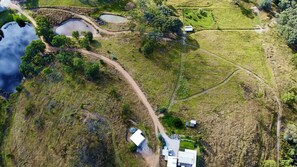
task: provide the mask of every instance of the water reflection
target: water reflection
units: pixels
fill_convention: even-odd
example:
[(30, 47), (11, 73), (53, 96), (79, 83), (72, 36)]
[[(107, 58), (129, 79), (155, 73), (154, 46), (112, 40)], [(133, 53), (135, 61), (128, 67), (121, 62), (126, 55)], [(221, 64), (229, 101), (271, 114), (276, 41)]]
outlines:
[(15, 92), (15, 87), (19, 85), (22, 79), (22, 75), (19, 71), (19, 66), (21, 63), (21, 56), (23, 56), (25, 47), (33, 40), (39, 38), (36, 36), (35, 29), (31, 26), (27, 24), (27, 25), (21, 28), (16, 22), (12, 22), (4, 25), (1, 29), (3, 31), (4, 37), (0, 42), (0, 89), (6, 92)]

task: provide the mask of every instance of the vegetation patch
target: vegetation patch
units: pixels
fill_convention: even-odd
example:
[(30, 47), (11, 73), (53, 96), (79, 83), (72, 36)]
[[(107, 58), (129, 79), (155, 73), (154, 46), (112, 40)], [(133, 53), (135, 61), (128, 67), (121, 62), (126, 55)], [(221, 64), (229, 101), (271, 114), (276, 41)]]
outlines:
[(243, 15), (241, 10), (239, 7), (231, 6), (227, 7), (229, 8), (217, 8), (213, 9), (213, 15), (217, 23), (217, 26), (221, 29), (251, 29), (256, 27), (260, 24), (260, 20), (259, 17), (250, 17)]
[(169, 113), (166, 113), (164, 117), (162, 117), (162, 122), (168, 127), (172, 129), (184, 129), (185, 126), (181, 119)]
[(195, 143), (192, 142), (194, 141), (185, 140), (181, 140), (180, 145), (180, 149), (189, 149), (193, 150), (197, 147), (195, 147)]
[(258, 33), (254, 32), (211, 32), (199, 32), (192, 36), (195, 39), (199, 39), (200, 47), (220, 56), (225, 59), (231, 62), (239, 65), (255, 73), (265, 80), (269, 83), (271, 82), (272, 72), (269, 67), (265, 55), (264, 50), (261, 43), (261, 37)]
[(223, 82), (230, 77), (237, 68), (226, 62), (220, 60), (204, 53), (199, 50), (189, 52), (189, 53), (183, 57), (183, 62), (182, 79), (180, 84), (180, 88), (178, 90), (178, 98), (180, 99), (188, 97), (189, 95), (193, 95), (201, 92), (213, 87), (223, 84)]
[[(183, 120), (197, 120), (198, 124), (199, 124), (197, 128), (187, 128), (183, 130), (183, 135), (194, 136), (201, 133), (204, 139), (201, 143), (206, 152), (201, 151), (206, 163), (211, 166), (217, 164), (227, 164), (236, 166), (238, 164), (243, 164), (247, 166), (253, 166), (253, 164), (259, 164), (263, 159), (259, 160), (258, 157), (262, 157), (263, 154), (272, 158), (274, 157), (275, 136), (274, 125), (271, 129), (266, 127), (272, 125), (271, 121), (275, 115), (269, 111), (268, 107), (275, 107), (273, 100), (269, 100), (270, 94), (267, 90), (265, 97), (261, 97), (259, 98), (255, 96), (262, 88), (258, 88), (258, 82), (247, 74), (240, 72), (224, 85), (208, 92), (203, 95), (195, 97), (186, 101), (178, 101), (171, 107), (171, 113), (176, 114)], [(245, 90), (240, 86), (241, 82), (253, 89), (249, 98), (245, 98)], [(246, 160), (240, 162), (240, 158), (229, 159), (229, 157), (235, 156), (241, 154), (242, 154), (242, 158)], [(226, 150), (224, 145), (228, 145), (231, 140), (233, 145)], [(215, 149), (219, 152), (220, 156), (216, 155), (211, 152)], [(263, 145), (268, 145), (264, 149)]]
[(196, 28), (201, 29), (206, 29), (215, 28), (215, 21), (212, 15), (212, 11), (210, 10), (200, 9), (196, 10), (188, 9), (183, 9), (183, 13), (184, 23), (186, 25), (190, 25)]
[(16, 14), (16, 13), (11, 10), (5, 10), (7, 11), (0, 12), (0, 27), (1, 27), (6, 23), (14, 21), (18, 21), (17, 22), (20, 26), (24, 26), (24, 22), (28, 20), (24, 17), (24, 16)]

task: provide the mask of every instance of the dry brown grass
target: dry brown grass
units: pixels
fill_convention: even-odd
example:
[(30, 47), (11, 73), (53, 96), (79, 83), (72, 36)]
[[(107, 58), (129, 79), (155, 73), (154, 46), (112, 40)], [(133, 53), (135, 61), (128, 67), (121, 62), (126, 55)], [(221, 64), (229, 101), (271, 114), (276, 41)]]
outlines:
[[(139, 155), (131, 153), (129, 149), (130, 141), (127, 141), (127, 128), (132, 125), (125, 123), (122, 114), (122, 108), (124, 104), (129, 104), (131, 111), (129, 118), (138, 124), (134, 126), (141, 128), (145, 133), (150, 145), (155, 151), (157, 142), (153, 124), (145, 108), (135, 95), (132, 90), (117, 74), (113, 69), (103, 67), (100, 81), (97, 83), (86, 81), (78, 75), (73, 78), (64, 74), (58, 64), (51, 66), (54, 70), (54, 76), (49, 76), (41, 75), (34, 79), (25, 81), (25, 91), (20, 94), (13, 106), (14, 115), (12, 127), (5, 148), (6, 157), (9, 166), (68, 166), (77, 161), (77, 151), (81, 146), (81, 141), (89, 140), (90, 134), (86, 133), (86, 125), (83, 123), (86, 118), (85, 112), (93, 113), (103, 120), (100, 127), (100, 138), (97, 140), (103, 144), (100, 148), (101, 152), (99, 161), (106, 162), (106, 158), (111, 162), (125, 166), (145, 166), (145, 163)], [(27, 118), (23, 117), (25, 108), (29, 103), (33, 103), (36, 107), (35, 113)], [(33, 120), (40, 119), (44, 120), (44, 125), (41, 130), (37, 130)], [(119, 98), (112, 97), (110, 93), (113, 89), (118, 93)]]
[[(173, 106), (173, 113), (181, 117), (185, 122), (195, 118), (198, 122), (198, 129), (188, 129), (183, 133), (190, 135), (196, 135), (201, 132), (204, 136), (204, 140), (203, 145), (206, 150), (204, 157), (207, 166), (258, 166), (262, 160), (269, 158), (274, 158), (275, 133), (273, 123), (274, 112), (275, 107), (273, 102), (270, 98), (270, 93), (266, 90), (250, 76), (242, 72), (241, 72), (235, 76), (225, 85), (213, 90), (206, 94), (184, 102), (179, 102)], [(262, 98), (263, 92), (265, 90), (265, 94)]]

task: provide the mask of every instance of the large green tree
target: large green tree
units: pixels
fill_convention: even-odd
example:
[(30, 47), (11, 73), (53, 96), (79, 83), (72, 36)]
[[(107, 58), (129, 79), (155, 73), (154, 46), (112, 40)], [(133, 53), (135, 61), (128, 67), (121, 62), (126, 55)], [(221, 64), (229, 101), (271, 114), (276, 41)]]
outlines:
[(297, 8), (290, 8), (282, 12), (279, 16), (278, 22), (279, 24), (279, 32), (283, 37), (287, 39), (288, 44), (295, 47), (297, 46)]
[(36, 32), (38, 36), (43, 36), (48, 42), (52, 42), (51, 41), (54, 36), (54, 33), (52, 29), (53, 28), (49, 21), (47, 20), (48, 19), (42, 16), (39, 16), (35, 18), (37, 25)]

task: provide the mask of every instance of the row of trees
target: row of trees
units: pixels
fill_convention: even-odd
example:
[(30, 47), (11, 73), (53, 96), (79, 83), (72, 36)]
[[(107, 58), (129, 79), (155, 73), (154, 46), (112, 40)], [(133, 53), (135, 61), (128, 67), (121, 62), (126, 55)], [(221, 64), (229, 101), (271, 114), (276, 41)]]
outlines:
[[(43, 36), (46, 41), (56, 47), (62, 47), (60, 48), (67, 47), (74, 47), (76, 43), (76, 41), (74, 41), (70, 38), (69, 38), (64, 35), (56, 35), (53, 30), (53, 26), (50, 23), (45, 17), (39, 16), (36, 18), (37, 26), (36, 32), (38, 36)], [(74, 31), (76, 32), (73, 32), (72, 37), (77, 40), (77, 41), (81, 47), (86, 49), (90, 49), (90, 45), (93, 41), (93, 33), (91, 32), (85, 32), (81, 34), (85, 36), (82, 38), (80, 38), (80, 34), (78, 31)]]
[(71, 53), (62, 51), (57, 55), (56, 56), (58, 61), (63, 64), (64, 68), (65, 71), (70, 74), (84, 74), (88, 80), (90, 80), (94, 81), (98, 79), (99, 79), (100, 69), (100, 65), (98, 62), (94, 63), (90, 62), (86, 62), (83, 60), (81, 55), (77, 52)]

